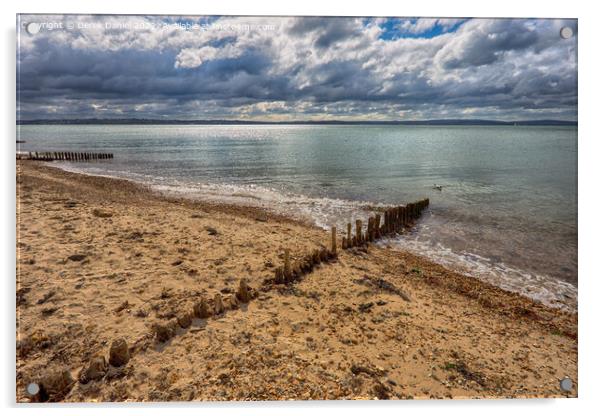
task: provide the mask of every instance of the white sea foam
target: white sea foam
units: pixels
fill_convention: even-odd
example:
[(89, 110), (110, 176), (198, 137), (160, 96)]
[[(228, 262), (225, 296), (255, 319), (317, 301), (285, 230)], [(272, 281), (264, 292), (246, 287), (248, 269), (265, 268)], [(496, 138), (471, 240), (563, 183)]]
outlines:
[(254, 185), (212, 184), (197, 184), (193, 185), (153, 185), (152, 188), (164, 194), (172, 196), (183, 196), (193, 199), (257, 207), (303, 221), (309, 221), (322, 228), (328, 229), (335, 224), (340, 230), (348, 222), (357, 218), (367, 218), (373, 212), (373, 208), (385, 205), (375, 205), (368, 202), (328, 198), (318, 198), (283, 192), (272, 188)]
[(455, 252), (450, 249), (432, 241), (424, 241), (419, 239), (417, 234), (413, 233), (383, 240), (378, 244), (390, 246), (395, 249), (408, 251), (415, 254), (423, 256), (435, 262), (451, 269), (473, 277), (509, 291), (519, 293), (549, 306), (571, 311), (577, 311), (577, 288), (570, 283), (548, 276), (532, 273), (512, 267), (502, 262), (495, 262), (490, 259), (468, 252)]

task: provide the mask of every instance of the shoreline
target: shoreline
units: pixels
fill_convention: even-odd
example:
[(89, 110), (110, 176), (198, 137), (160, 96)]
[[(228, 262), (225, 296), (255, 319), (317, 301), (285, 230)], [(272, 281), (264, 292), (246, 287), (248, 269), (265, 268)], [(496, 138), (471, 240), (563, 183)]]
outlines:
[[(464, 276), (471, 277), (509, 292), (513, 292), (550, 307), (556, 308), (573, 313), (578, 310), (577, 295), (578, 287), (573, 283), (555, 276), (530, 271), (502, 263), (496, 264), (496, 269), (488, 263), (488, 259), (473, 253), (457, 253), (450, 250), (442, 252), (434, 250), (428, 245), (416, 247), (407, 246), (398, 236), (392, 236), (376, 243), (383, 247), (396, 251), (409, 252)], [(336, 219), (332, 222), (325, 222), (312, 214), (291, 211), (285, 212), (272, 205), (262, 197), (254, 197), (244, 192), (231, 194), (223, 193), (216, 196), (214, 188), (198, 188), (192, 195), (171, 189), (177, 186), (155, 184), (122, 176), (103, 173), (93, 173), (66, 165), (54, 166), (47, 164), (47, 167), (75, 174), (125, 181), (149, 190), (157, 196), (168, 200), (196, 202), (217, 207), (223, 206), (236, 210), (252, 210), (265, 213), (321, 230), (329, 231), (331, 225), (336, 225), (339, 232), (346, 226)], [(355, 218), (361, 219), (366, 225), (368, 216), (375, 211), (382, 212), (388, 207), (395, 206), (379, 203), (373, 203), (369, 201), (354, 201), (304, 196), (315, 203), (327, 199), (331, 202), (354, 204), (356, 212), (350, 213), (348, 206), (346, 214), (352, 215), (352, 224)], [(298, 195), (282, 195), (288, 198), (284, 204), (296, 203), (303, 204)], [(462, 258), (467, 254), (473, 259), (479, 259), (480, 263), (468, 262)], [(250, 198), (258, 200), (255, 205)], [(240, 197), (238, 202), (232, 201)], [(537, 281), (534, 287), (532, 281)]]
[[(328, 244), (329, 234), (316, 226), (261, 209), (162, 196), (141, 185), (127, 180), (74, 173), (26, 161), (18, 161), (17, 264), (17, 400), (28, 401), (23, 386), (49, 367), (65, 368), (75, 376), (93, 355), (106, 350), (116, 336), (126, 337), (131, 350), (140, 339), (146, 348), (135, 351), (124, 375), (73, 386), (61, 401), (124, 400), (264, 400), (317, 398), (576, 397), (577, 391), (562, 393), (558, 388), (558, 378), (568, 374), (577, 387), (577, 316), (447, 269), (419, 256), (372, 245), (366, 250), (340, 253), (338, 261), (322, 266), (291, 286), (265, 288), (265, 281), (281, 263), (282, 248), (292, 247), (293, 253), (310, 251)], [(258, 294), (257, 300), (231, 310), (217, 320), (200, 320), (165, 343), (147, 337), (155, 323), (164, 321), (202, 294), (210, 297), (217, 291), (229, 297), (243, 276)], [(275, 375), (300, 373), (303, 379)], [(75, 254), (84, 256), (82, 260), (69, 260)], [(241, 354), (249, 354), (255, 361), (243, 359)]]

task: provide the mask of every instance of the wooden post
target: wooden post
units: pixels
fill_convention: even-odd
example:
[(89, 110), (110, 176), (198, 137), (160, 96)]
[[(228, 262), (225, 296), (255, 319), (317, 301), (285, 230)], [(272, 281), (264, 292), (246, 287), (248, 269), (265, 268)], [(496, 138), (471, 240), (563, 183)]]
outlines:
[(380, 221), (381, 217), (380, 214), (376, 214), (375, 217), (375, 239), (381, 238), (380, 237)]
[(347, 248), (347, 239), (346, 237), (342, 237), (342, 250), (348, 249)]
[(371, 241), (375, 241), (377, 238), (378, 227), (376, 224), (376, 217), (372, 217), (371, 232)]
[(362, 221), (358, 219), (357, 221), (356, 219), (356, 244), (359, 245), (362, 243)]
[(290, 249), (285, 249), (284, 252), (284, 271), (285, 281), (289, 281), (291, 277), (290, 256)]
[(406, 219), (406, 215), (407, 211), (405, 205), (403, 208), (402, 206), (401, 217), (401, 224), (402, 228), (405, 228), (407, 223)]
[(352, 227), (351, 223), (348, 223), (347, 226), (347, 248), (349, 248), (353, 246), (352, 241), (351, 231)]
[(331, 231), (331, 249), (332, 255), (336, 257), (337, 253), (336, 240), (336, 227), (334, 226), (332, 226)]
[(387, 234), (389, 230), (389, 210), (386, 210), (384, 213), (384, 224), (383, 226), (384, 230), (384, 234)]
[(404, 225), (403, 220), (403, 216), (404, 208), (403, 206), (399, 206), (398, 209), (398, 230), (401, 232), (403, 229)]
[(398, 208), (399, 222), (399, 230), (400, 232), (403, 230), (404, 226), (404, 221), (403, 217), (404, 215), (405, 207), (401, 206)]

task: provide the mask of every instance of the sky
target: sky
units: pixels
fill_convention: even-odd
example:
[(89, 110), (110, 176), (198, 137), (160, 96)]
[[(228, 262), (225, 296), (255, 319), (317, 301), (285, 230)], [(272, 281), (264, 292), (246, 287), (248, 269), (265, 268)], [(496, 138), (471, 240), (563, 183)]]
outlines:
[[(19, 15), (17, 25), (17, 116), (20, 120), (43, 119), (126, 118), (201, 120), (213, 119), (283, 121), (323, 120), (372, 121), (447, 119), (532, 120), (577, 120), (577, 21), (538, 19), (460, 19), (428, 18), (165, 16)], [(559, 35), (563, 27), (570, 27), (574, 35), (565, 40)]]

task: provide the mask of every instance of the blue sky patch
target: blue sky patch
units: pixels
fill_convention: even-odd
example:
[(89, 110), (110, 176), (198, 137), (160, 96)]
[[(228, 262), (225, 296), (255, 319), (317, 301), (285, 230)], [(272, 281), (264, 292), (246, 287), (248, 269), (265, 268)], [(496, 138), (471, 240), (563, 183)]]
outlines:
[(462, 19), (452, 25), (445, 25), (437, 22), (430, 27), (420, 31), (415, 32), (403, 27), (404, 23), (414, 26), (420, 20), (415, 18), (411, 19), (389, 18), (382, 24), (379, 26), (384, 30), (378, 38), (385, 40), (395, 40), (401, 38), (420, 38), (429, 39), (447, 33), (455, 32), (467, 19)]

